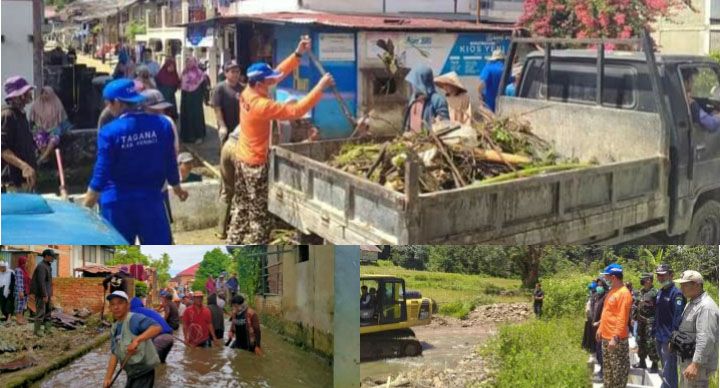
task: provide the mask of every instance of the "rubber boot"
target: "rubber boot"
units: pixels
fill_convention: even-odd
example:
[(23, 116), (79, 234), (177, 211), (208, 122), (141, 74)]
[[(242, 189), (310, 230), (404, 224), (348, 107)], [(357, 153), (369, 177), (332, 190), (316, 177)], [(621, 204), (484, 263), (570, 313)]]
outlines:
[(651, 373), (658, 373), (658, 363), (655, 361), (653, 361), (651, 365), (650, 372)]
[(47, 321), (45, 322), (44, 323), (44, 329), (45, 335), (51, 334), (52, 323), (51, 321)]
[(41, 327), (41, 323), (40, 321), (36, 319), (34, 322), (34, 328), (33, 332), (35, 336), (42, 337), (43, 337), (44, 334)]
[(219, 212), (219, 217), (220, 221), (216, 235), (217, 238), (224, 240), (227, 238), (227, 229), (230, 219), (231, 203), (221, 202), (221, 206)]

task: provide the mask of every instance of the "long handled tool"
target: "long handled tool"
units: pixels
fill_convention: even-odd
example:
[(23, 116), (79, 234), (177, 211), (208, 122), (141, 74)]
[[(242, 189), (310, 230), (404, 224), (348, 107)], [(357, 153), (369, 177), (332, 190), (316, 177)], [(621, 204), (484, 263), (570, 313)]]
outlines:
[[(356, 128), (357, 125), (356, 120), (353, 116), (346, 102), (335, 85), (333, 85), (331, 89), (335, 97), (339, 104), (344, 115), (350, 124), (352, 128)], [(327, 72), (321, 63), (317, 58), (312, 51), (308, 51), (307, 54), (311, 61), (323, 77)]]
[(60, 194), (62, 199), (66, 200), (68, 197), (68, 193), (66, 189), (64, 173), (64, 169), (63, 167), (61, 154), (59, 148), (55, 148), (55, 153), (58, 171), (58, 175), (60, 180)]
[(112, 387), (114, 383), (117, 379), (126, 365), (128, 361), (130, 358), (130, 354), (126, 354), (125, 358), (121, 364), (121, 366), (110, 383), (106, 388), (108, 388)]

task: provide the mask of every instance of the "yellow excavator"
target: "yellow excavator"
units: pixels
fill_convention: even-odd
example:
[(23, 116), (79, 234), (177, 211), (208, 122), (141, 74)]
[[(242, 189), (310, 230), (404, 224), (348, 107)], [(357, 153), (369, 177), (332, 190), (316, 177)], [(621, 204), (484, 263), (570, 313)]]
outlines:
[(360, 323), (361, 343), (361, 361), (366, 361), (386, 358), (419, 356), (422, 352), (422, 345), (411, 328), (415, 326), (426, 325), (430, 323), (435, 304), (430, 298), (423, 298), (419, 292), (406, 292), (404, 279), (386, 275), (366, 275), (361, 277)]

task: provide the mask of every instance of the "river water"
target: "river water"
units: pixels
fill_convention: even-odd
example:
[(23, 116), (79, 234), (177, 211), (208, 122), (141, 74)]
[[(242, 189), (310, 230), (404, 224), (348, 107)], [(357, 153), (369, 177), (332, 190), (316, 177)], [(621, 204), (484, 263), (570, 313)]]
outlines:
[[(223, 346), (216, 346), (204, 349), (187, 347), (177, 339), (165, 363), (156, 368), (155, 387), (276, 387), (280, 388), (309, 387), (332, 387), (332, 369), (328, 361), (314, 354), (296, 347), (269, 330), (262, 330), (262, 341), (264, 356), (259, 357), (252, 353)], [(86, 387), (102, 386), (110, 354), (108, 342), (61, 369), (50, 374), (33, 387), (53, 388), (87, 386)], [(123, 387), (126, 379), (123, 371), (113, 387)], [(181, 339), (183, 334), (177, 334)]]

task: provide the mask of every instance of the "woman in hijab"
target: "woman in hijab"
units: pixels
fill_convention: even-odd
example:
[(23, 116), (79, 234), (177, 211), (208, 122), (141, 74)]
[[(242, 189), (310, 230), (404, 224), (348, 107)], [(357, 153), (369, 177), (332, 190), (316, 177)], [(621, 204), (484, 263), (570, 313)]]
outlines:
[(449, 72), (434, 79), (434, 83), (445, 92), (449, 111), (449, 117), (451, 121), (464, 125), (470, 125), (472, 120), (472, 113), (470, 101), (470, 97), (466, 89), (460, 80), (457, 72)]
[(141, 92), (147, 90), (156, 89), (156, 85), (154, 80), (151, 75), (149, 67), (145, 65), (141, 65), (136, 68), (136, 76), (135, 81), (142, 86), (137, 90)]
[(27, 257), (23, 256), (18, 258), (18, 264), (15, 270), (15, 281), (16, 285), (15, 300), (15, 307), (16, 321), (18, 325), (23, 325), (27, 323), (26, 319), (24, 317), (24, 313), (26, 309), (30, 285), (30, 280), (31, 280), (26, 268), (27, 262)]
[(424, 130), (431, 130), (433, 125), (436, 121), (449, 120), (448, 104), (446, 98), (435, 90), (434, 77), (431, 68), (426, 65), (419, 65), (411, 70), (405, 79), (411, 86), (412, 90), (410, 102), (405, 114), (404, 125), (405, 130), (418, 133)]
[(0, 261), (0, 320), (4, 321), (8, 321), (12, 314), (14, 309), (13, 308), (14, 299), (15, 277), (13, 272), (8, 267), (7, 263), (3, 261)]
[(205, 82), (204, 72), (199, 68), (197, 58), (191, 57), (187, 60), (185, 68), (182, 73), (181, 82), (180, 128), (182, 141), (185, 143), (194, 143), (198, 144), (202, 143), (206, 133), (203, 104), (204, 92), (203, 86)]
[(37, 99), (34, 101), (30, 111), (30, 120), (32, 124), (34, 134), (33, 136), (38, 149), (40, 150), (40, 156), (37, 163), (43, 163), (50, 159), (55, 149), (60, 144), (60, 137), (66, 133), (68, 129), (72, 126), (68, 120), (67, 114), (60, 100), (51, 87), (45, 86), (41, 90)]
[(172, 119), (177, 119), (178, 115), (177, 110), (176, 93), (181, 83), (180, 78), (177, 72), (176, 64), (175, 60), (171, 58), (167, 58), (162, 66), (155, 79), (156, 81), (157, 89), (163, 94), (164, 100), (172, 104), (172, 108), (170, 111)]

